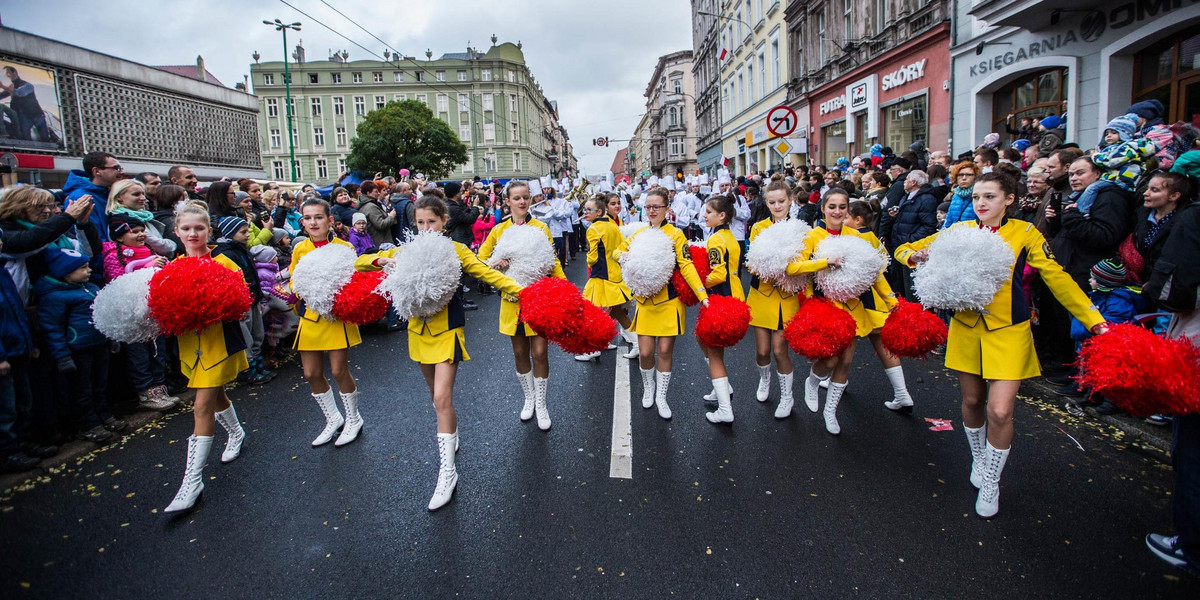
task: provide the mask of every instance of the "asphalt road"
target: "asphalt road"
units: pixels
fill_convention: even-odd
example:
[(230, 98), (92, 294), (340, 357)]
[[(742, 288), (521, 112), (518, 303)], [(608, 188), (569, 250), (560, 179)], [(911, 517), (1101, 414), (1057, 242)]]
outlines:
[[(700, 396), (710, 389), (705, 365), (691, 337), (680, 338), (670, 396), (675, 419), (668, 423), (639, 405), (641, 385), (635, 364), (607, 351), (599, 363), (580, 363), (552, 347), (549, 434), (517, 419), (522, 399), (507, 340), (496, 332), (498, 299), (490, 295), (468, 317), (468, 349), (474, 359), (461, 368), (455, 393), (461, 439), (458, 494), (451, 504), (433, 515), (425, 510), (438, 471), (434, 415), (424, 381), (407, 355), (405, 335), (369, 331), (351, 356), (366, 427), (360, 440), (341, 449), (308, 445), (324, 423), (295, 364), (270, 385), (230, 392), (249, 434), (241, 457), (229, 466), (218, 463), (224, 434), (219, 432), (205, 474), (207, 488), (194, 513), (172, 520), (161, 513), (180, 484), (191, 413), (177, 413), (0, 499), (0, 595), (7, 598), (382, 598), (670, 597), (747, 598), (841, 597), (888, 598), (1200, 598), (1200, 583), (1154, 559), (1141, 540), (1148, 531), (1170, 532), (1171, 470), (1160, 461), (1130, 448), (1113, 428), (1073, 418), (1051, 403), (1029, 397), (1016, 410), (1017, 437), (1001, 485), (1001, 513), (991, 521), (975, 517), (969, 451), (959, 422), (957, 386), (939, 362), (907, 361), (904, 366), (918, 407), (910, 417), (884, 409), (891, 386), (863, 343), (839, 414), (843, 434), (833, 438), (801, 401), (793, 418), (776, 422), (773, 403), (753, 400), (756, 376), (750, 339), (729, 352), (736, 423), (719, 427), (706, 422)], [(628, 478), (613, 477), (614, 375), (628, 368), (631, 412)], [(932, 431), (925, 418), (950, 419), (953, 431)], [(582, 281), (582, 264), (567, 268), (573, 280)]]

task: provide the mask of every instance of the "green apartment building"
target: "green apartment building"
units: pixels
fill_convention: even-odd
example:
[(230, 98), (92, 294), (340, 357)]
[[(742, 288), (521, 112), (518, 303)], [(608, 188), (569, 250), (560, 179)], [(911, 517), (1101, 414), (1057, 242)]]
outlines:
[[(298, 172), (297, 181), (322, 185), (334, 182), (346, 168), (346, 158), (357, 127), (367, 113), (395, 100), (417, 100), (427, 104), (435, 116), (449, 124), (469, 150), (470, 160), (451, 173), (447, 178), (531, 178), (574, 168), (574, 160), (565, 130), (559, 125), (556, 104), (547, 100), (527, 67), (519, 44), (502, 43), (482, 52), (470, 48), (464, 53), (448, 53), (433, 61), (430, 51), (423, 60), (384, 53), (389, 62), (372, 60), (348, 61), (348, 52), (333, 53), (327, 61), (305, 62), (303, 46), (298, 46), (289, 65), (294, 121), (292, 135)], [(283, 62), (264, 62), (251, 65), (251, 81), (260, 106), (258, 118), (263, 167), (270, 179), (285, 181), (291, 179)]]

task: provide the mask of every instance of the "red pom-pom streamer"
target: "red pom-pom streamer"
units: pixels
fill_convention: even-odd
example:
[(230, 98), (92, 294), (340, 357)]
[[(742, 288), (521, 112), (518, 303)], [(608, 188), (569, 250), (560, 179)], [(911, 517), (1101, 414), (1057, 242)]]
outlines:
[(945, 323), (933, 313), (926, 310), (919, 304), (900, 299), (897, 307), (889, 314), (880, 333), (882, 343), (887, 350), (897, 357), (922, 358), (947, 341), (948, 329)]
[[(699, 304), (699, 300), (682, 275), (681, 271), (677, 267), (671, 275), (671, 283), (674, 287), (680, 300), (687, 306), (694, 306)], [(707, 256), (707, 250), (705, 246), (689, 244), (688, 248), (691, 261), (696, 269), (702, 284), (707, 278), (711, 271)]]
[(694, 331), (700, 342), (710, 347), (730, 347), (736, 345), (746, 334), (752, 318), (748, 304), (736, 298), (718, 295), (709, 295), (707, 308), (701, 307)]
[(784, 329), (784, 337), (793, 350), (811, 360), (821, 360), (837, 356), (855, 340), (856, 322), (849, 313), (824, 299), (815, 298), (803, 301), (797, 313)]
[(558, 345), (565, 351), (571, 354), (585, 354), (598, 351), (606, 350), (616, 334), (616, 325), (614, 320), (601, 309), (588, 301), (583, 300), (583, 311), (571, 333), (560, 339), (550, 339), (550, 341)]
[(200, 330), (215, 323), (226, 321), (240, 321), (250, 308), (252, 300), (242, 272), (232, 270), (208, 257), (185, 257), (170, 262), (151, 278), (148, 302), (152, 317), (159, 323), (164, 334), (176, 336)]
[(1135, 325), (1121, 324), (1113, 326), (1105, 333), (1089, 339), (1083, 343), (1079, 358), (1081, 386), (1090, 387), (1123, 409), (1135, 415), (1168, 414), (1188, 414), (1200, 412), (1200, 350), (1186, 339), (1169, 339), (1158, 336), (1146, 329)]
[(358, 325), (367, 325), (377, 322), (385, 316), (388, 305), (387, 300), (381, 295), (374, 292), (386, 274), (382, 271), (362, 272), (356, 271), (349, 282), (337, 292), (331, 315), (341, 321)]
[(582, 297), (578, 289), (568, 281), (560, 278), (546, 277), (526, 287), (520, 294), (521, 310), (521, 320), (531, 326), (538, 334), (572, 354), (583, 354), (606, 349), (616, 333), (615, 323), (604, 311)]

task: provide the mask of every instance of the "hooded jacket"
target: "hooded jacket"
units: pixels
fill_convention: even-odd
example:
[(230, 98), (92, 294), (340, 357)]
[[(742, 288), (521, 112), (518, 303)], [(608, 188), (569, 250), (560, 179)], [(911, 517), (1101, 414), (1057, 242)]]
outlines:
[(67, 194), (63, 207), (65, 208), (67, 203), (86, 195), (92, 195), (94, 205), (89, 220), (95, 225), (101, 241), (109, 241), (106, 208), (110, 189), (95, 185), (83, 170), (71, 170), (63, 189)]
[(25, 310), (25, 303), (21, 297), (13, 280), (5, 268), (5, 261), (0, 259), (0, 360), (28, 355), (34, 348), (30, 327)]
[(47, 276), (38, 280), (33, 289), (38, 305), (38, 322), (42, 329), (53, 360), (59, 360), (70, 357), (72, 350), (90, 349), (107, 343), (106, 339), (95, 327), (93, 321), (92, 306), (99, 289), (93, 283), (71, 284)]

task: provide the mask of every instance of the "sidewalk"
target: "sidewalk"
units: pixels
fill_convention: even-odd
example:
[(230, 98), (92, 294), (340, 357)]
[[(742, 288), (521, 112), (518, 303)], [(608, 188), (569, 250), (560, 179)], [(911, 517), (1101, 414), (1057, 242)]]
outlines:
[[(1127, 414), (1107, 415), (1098, 414), (1093, 408), (1074, 408), (1083, 412), (1082, 416), (1115, 427), (1125, 434), (1125, 441), (1134, 444), (1139, 444), (1158, 451), (1151, 453), (1168, 464), (1172, 432), (1171, 426), (1157, 426), (1148, 424), (1144, 418), (1131, 416)], [(1054, 386), (1041, 377), (1024, 381), (1022, 392), (1028, 395), (1034, 395), (1052, 404), (1063, 406), (1067, 404), (1067, 399), (1054, 394)]]

